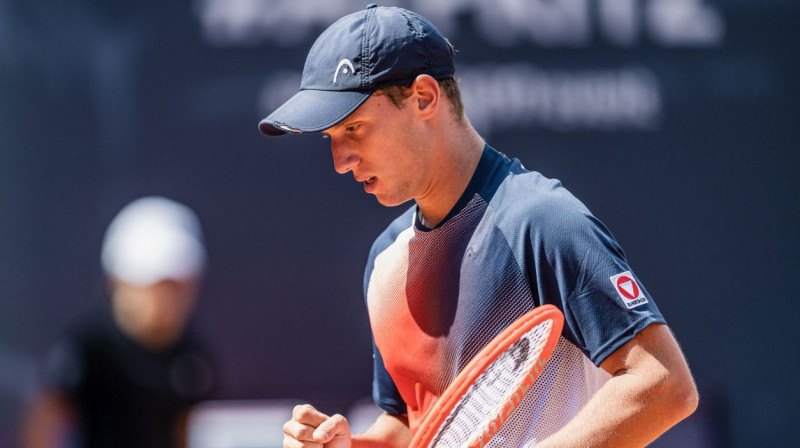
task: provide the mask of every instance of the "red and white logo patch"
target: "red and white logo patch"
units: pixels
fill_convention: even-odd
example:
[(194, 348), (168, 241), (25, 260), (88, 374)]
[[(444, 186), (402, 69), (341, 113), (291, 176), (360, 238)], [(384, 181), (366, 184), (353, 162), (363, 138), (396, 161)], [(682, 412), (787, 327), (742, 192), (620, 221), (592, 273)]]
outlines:
[(615, 289), (629, 310), (630, 309), (648, 303), (648, 301), (630, 271), (626, 271), (622, 273), (611, 277), (609, 277)]

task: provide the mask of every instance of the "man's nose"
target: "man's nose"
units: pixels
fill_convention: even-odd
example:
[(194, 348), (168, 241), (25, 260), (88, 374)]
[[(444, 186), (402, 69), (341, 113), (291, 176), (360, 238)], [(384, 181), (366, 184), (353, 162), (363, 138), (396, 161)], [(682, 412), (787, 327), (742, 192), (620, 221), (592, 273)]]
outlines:
[(340, 143), (332, 142), (331, 146), (335, 171), (340, 174), (344, 174), (350, 171), (361, 162), (355, 151)]

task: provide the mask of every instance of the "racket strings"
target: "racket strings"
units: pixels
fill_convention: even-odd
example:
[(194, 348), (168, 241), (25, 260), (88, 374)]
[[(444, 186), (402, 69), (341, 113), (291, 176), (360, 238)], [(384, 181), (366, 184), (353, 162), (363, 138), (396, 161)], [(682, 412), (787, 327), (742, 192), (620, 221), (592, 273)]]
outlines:
[(504, 352), (480, 375), (455, 407), (429, 445), (429, 448), (458, 447), (466, 441), (475, 439), (490, 424), (492, 419), (501, 413), (509, 398), (517, 391), (533, 369), (539, 358), (552, 328), (552, 321), (548, 319), (527, 332)]
[(568, 423), (594, 393), (596, 389), (587, 386), (586, 379), (597, 373), (598, 369), (588, 360), (578, 348), (561, 338), (542, 373), (514, 412), (497, 433), (485, 446), (489, 448), (530, 448)]

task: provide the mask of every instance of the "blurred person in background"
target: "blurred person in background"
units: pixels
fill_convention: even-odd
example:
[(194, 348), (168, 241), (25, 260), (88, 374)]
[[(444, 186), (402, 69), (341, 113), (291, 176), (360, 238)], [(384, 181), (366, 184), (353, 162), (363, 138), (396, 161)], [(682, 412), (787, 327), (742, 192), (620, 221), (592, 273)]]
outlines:
[(209, 355), (187, 327), (194, 307), (206, 261), (206, 252), (199, 220), (187, 206), (162, 197), (145, 197), (133, 201), (114, 218), (105, 235), (102, 250), (102, 264), (109, 285), (110, 307), (98, 316), (80, 326), (51, 350), (46, 361), (44, 385), (28, 412), (23, 437), (26, 448), (70, 446), (99, 447), (173, 448), (185, 446), (186, 421), (191, 407), (211, 394), (213, 386), (213, 369)]

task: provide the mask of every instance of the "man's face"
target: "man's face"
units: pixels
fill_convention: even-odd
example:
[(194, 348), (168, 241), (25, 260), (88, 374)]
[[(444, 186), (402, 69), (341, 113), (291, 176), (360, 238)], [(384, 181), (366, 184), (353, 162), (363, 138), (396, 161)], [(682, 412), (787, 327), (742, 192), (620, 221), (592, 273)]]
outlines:
[(387, 96), (379, 94), (374, 94), (346, 119), (336, 126), (323, 131), (324, 135), (330, 138), (334, 165), (337, 172), (341, 174), (352, 172), (356, 180), (364, 185), (365, 191), (375, 195), (380, 203), (387, 206), (394, 206), (418, 197), (425, 193), (428, 166), (422, 132), (422, 124), (416, 117), (414, 110), (414, 96), (408, 97), (401, 109), (394, 105)]

